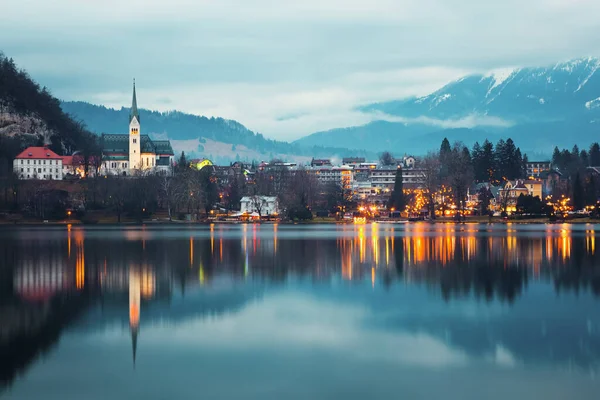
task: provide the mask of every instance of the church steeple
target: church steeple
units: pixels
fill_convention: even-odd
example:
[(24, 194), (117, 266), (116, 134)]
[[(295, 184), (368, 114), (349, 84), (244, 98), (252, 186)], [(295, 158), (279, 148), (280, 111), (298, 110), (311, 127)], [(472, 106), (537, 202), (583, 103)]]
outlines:
[(131, 108), (129, 122), (131, 122), (135, 116), (139, 124), (140, 121), (139, 114), (137, 106), (136, 92), (135, 85), (135, 79), (134, 77), (133, 84), (133, 91), (132, 106)]

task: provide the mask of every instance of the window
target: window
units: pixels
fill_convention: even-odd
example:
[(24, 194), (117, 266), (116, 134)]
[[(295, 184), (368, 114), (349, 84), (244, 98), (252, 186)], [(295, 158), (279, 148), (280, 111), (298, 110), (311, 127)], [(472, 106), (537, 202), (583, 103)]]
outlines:
[(21, 167), (20, 172), (23, 173), (24, 171), (23, 167), (22, 169)]
[(27, 164), (30, 164), (30, 160), (27, 160)]
[(23, 164), (23, 160), (21, 160), (20, 162), (21, 166)]
[(27, 172), (29, 173), (30, 172), (30, 168), (27, 168)]
[(42, 171), (42, 169), (40, 168), (38, 168), (38, 173), (41, 173)]
[(43, 171), (46, 172), (46, 168), (44, 168)]
[(135, 144), (137, 143), (137, 139), (135, 137), (133, 140), (134, 145)]

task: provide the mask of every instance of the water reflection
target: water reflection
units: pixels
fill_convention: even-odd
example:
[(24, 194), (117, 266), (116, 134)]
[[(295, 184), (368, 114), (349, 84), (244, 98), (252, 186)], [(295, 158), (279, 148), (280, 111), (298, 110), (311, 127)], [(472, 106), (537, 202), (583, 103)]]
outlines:
[[(255, 299), (265, 297), (262, 304), (269, 304), (268, 294), (276, 291), (278, 297), (292, 286), (309, 296), (314, 305), (306, 316), (309, 326), (311, 313), (319, 314), (326, 303), (369, 310), (357, 321), (355, 311), (349, 329), (362, 332), (361, 324), (380, 330), (389, 343), (410, 343), (421, 334), (454, 356), (457, 351), (484, 360), (490, 357), (505, 362), (565, 364), (596, 372), (600, 358), (600, 321), (594, 312), (600, 290), (599, 256), (595, 251), (596, 226), (543, 225), (539, 226), (435, 225), (295, 226), (259, 225), (158, 228), (26, 228), (0, 231), (0, 255), (3, 266), (0, 270), (0, 340), (0, 382), (6, 386), (52, 348), (67, 329), (98, 329), (121, 322), (127, 323), (134, 367), (138, 356), (138, 339), (143, 340), (145, 324), (168, 321), (174, 323), (212, 316), (221, 316), (244, 309)], [(291, 298), (283, 296), (278, 299), (280, 309)], [(556, 300), (552, 309), (545, 304)], [(342, 284), (344, 291), (332, 290)], [(456, 315), (454, 306), (464, 310)]]

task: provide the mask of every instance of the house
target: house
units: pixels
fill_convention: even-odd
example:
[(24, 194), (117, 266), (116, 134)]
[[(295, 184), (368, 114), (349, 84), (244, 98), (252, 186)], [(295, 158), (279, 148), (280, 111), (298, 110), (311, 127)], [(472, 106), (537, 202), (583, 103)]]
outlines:
[(496, 200), (496, 203), (502, 211), (511, 212), (516, 212), (517, 201), (520, 195), (529, 195), (543, 199), (543, 194), (542, 190), (543, 186), (542, 181), (528, 180), (516, 180), (514, 181), (508, 181), (503, 188), (499, 190), (498, 196)]
[(567, 182), (562, 178), (562, 174), (556, 170), (549, 170), (541, 173), (539, 178), (542, 183), (542, 194), (544, 197), (552, 195), (556, 193), (560, 193), (566, 191), (567, 187)]
[(366, 161), (364, 157), (344, 157), (342, 160), (342, 165), (346, 165), (355, 166), (365, 162)]
[(543, 199), (543, 185), (541, 180), (525, 180), (523, 183), (526, 188), (527, 188), (529, 195)]
[(551, 170), (551, 161), (531, 161), (526, 163), (526, 169), (527, 177), (539, 178), (543, 172)]
[(313, 167), (324, 167), (326, 166), (331, 167), (332, 165), (331, 161), (328, 159), (316, 159), (312, 158), (310, 166)]
[(245, 214), (249, 214), (256, 213), (261, 217), (270, 216), (277, 216), (280, 212), (279, 204), (278, 200), (276, 196), (244, 196), (240, 201), (241, 207), (240, 212)]
[(174, 153), (169, 140), (153, 140), (147, 135), (141, 135), (141, 124), (139, 112), (137, 106), (136, 92), (134, 81), (132, 104), (129, 120), (129, 134), (102, 134), (101, 139), (101, 143), (103, 158), (101, 170), (102, 174), (116, 174), (131, 175), (138, 171), (156, 171), (165, 173), (169, 172), (174, 162)]
[(59, 180), (63, 179), (63, 158), (51, 150), (46, 146), (42, 147), (29, 147), (16, 156), (13, 162), (13, 171), (17, 174), (20, 179), (36, 179)]

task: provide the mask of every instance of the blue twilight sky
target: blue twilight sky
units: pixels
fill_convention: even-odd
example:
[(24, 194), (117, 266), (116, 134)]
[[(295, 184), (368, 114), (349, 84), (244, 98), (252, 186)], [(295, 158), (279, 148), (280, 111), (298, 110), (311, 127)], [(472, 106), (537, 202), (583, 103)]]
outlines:
[(82, 100), (114, 107), (130, 104), (131, 79), (135, 76), (138, 84), (138, 103), (141, 107), (159, 110), (179, 110), (197, 114), (235, 119), (252, 129), (274, 138), (289, 140), (315, 131), (367, 123), (371, 117), (352, 110), (360, 104), (426, 94), (464, 74), (521, 66), (550, 64), (575, 57), (600, 55), (600, 1), (595, 0), (159, 0), (0, 0), (0, 49), (60, 98), (67, 100)]

